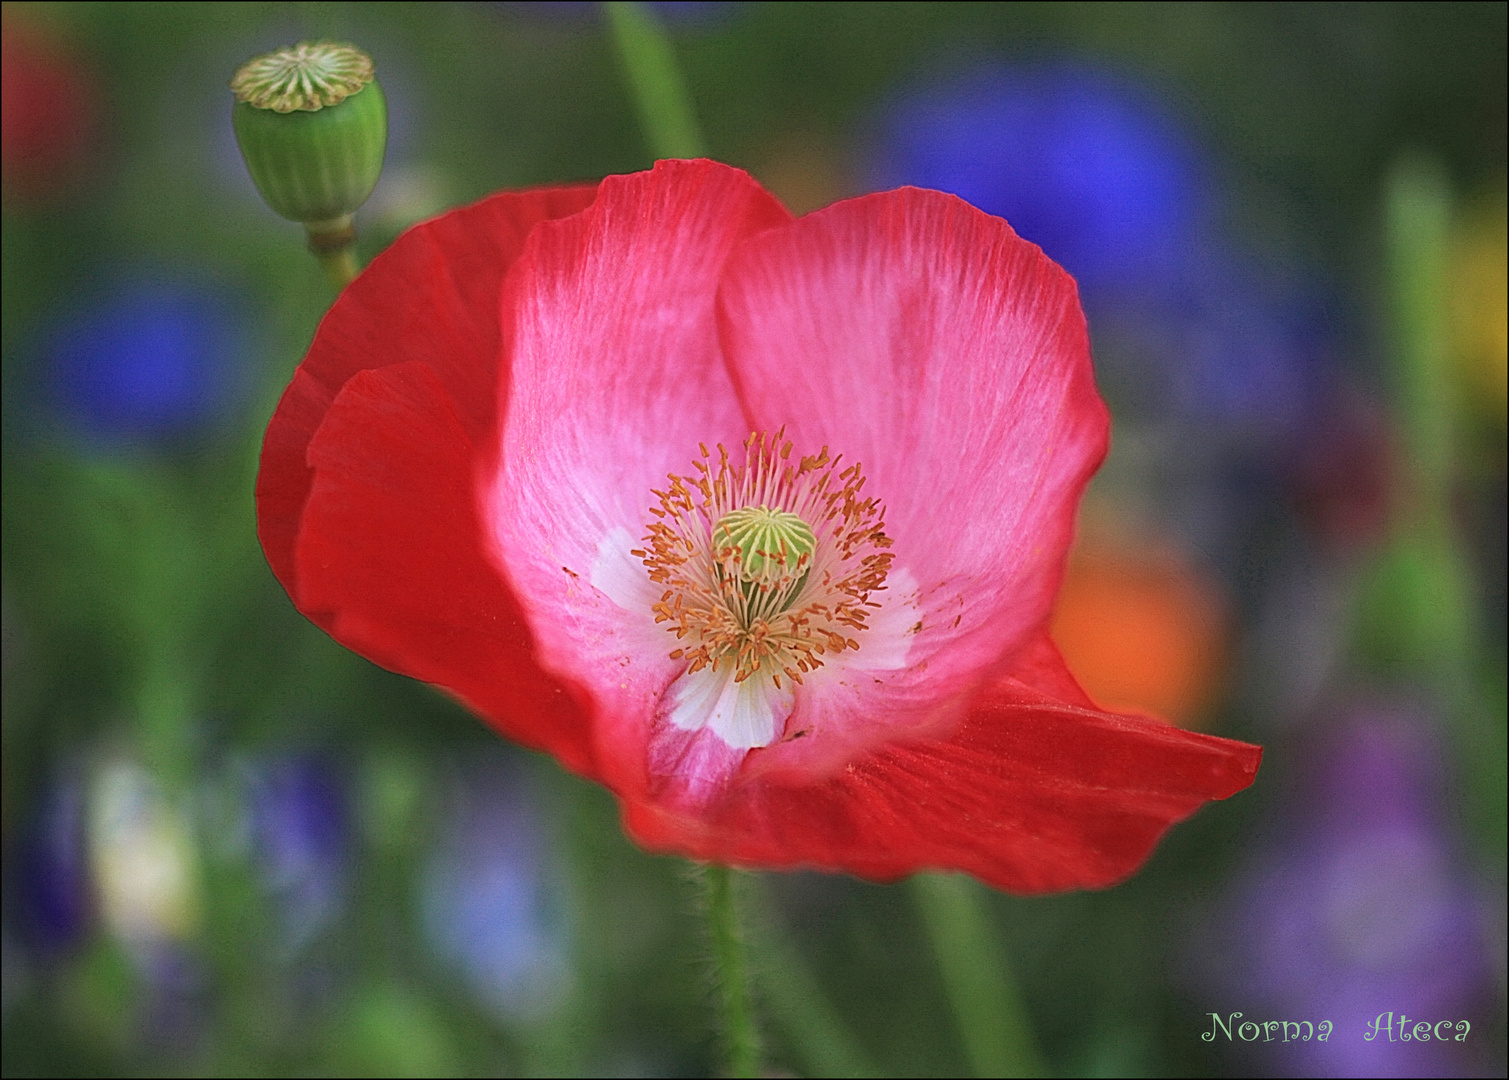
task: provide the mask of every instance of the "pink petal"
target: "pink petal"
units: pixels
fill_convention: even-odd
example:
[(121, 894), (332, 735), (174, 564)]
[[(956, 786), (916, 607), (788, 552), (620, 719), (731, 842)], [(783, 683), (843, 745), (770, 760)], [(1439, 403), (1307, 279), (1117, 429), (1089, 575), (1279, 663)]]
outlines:
[(860, 747), (902, 734), (938, 734), (957, 722), (969, 694), (1044, 627), (1061, 577), (1079, 495), (1106, 452), (1109, 419), (1093, 383), (1086, 329), (1072, 278), (1003, 222), (943, 193), (906, 189), (843, 202), (745, 242), (730, 260), (719, 297), (721, 334), (742, 401), (757, 427), (784, 427), (800, 453), (823, 447), (864, 465), (867, 494), (883, 499), (896, 570), (908, 570), (917, 582), (920, 619), (903, 671), (836, 673), (822, 692), (805, 695), (790, 726), (808, 725), (815, 737), (771, 746), (761, 767), (821, 773)]
[(643, 788), (648, 726), (664, 689), (684, 664), (669, 660), (675, 638), (653, 625), (650, 611), (629, 611), (592, 583), (604, 539), (620, 530), (638, 544), (668, 473), (689, 474), (700, 443), (740, 443), (749, 431), (720, 354), (714, 315), (715, 287), (730, 250), (745, 237), (790, 219), (782, 207), (743, 172), (710, 162), (661, 162), (652, 172), (605, 179), (593, 207), (573, 218), (539, 226), (504, 289), (503, 314), (512, 339), (512, 389), (507, 402), (499, 468), (483, 494), (496, 559), (520, 596), (547, 668), (589, 689), (596, 706), (598, 751), (610, 785), (625, 791)]

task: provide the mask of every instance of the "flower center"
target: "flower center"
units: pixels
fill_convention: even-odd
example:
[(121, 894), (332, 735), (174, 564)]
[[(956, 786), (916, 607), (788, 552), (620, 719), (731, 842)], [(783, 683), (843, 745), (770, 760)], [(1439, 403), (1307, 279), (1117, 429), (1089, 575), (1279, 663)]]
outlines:
[(790, 607), (804, 587), (817, 543), (810, 525), (796, 514), (762, 505), (744, 507), (724, 515), (713, 528), (712, 539), (715, 568), (726, 599), (746, 627), (755, 619), (776, 615)]
[(680, 642), (669, 656), (690, 661), (688, 672), (733, 670), (735, 683), (761, 674), (780, 689), (783, 677), (798, 683), (830, 654), (860, 647), (856, 635), (866, 629), (868, 615), (880, 605), (870, 595), (882, 588), (892, 559), (879, 500), (861, 495), (864, 479), (858, 464), (844, 467), (826, 451), (791, 462), (792, 445), (779, 431), (772, 437), (756, 432), (745, 441), (745, 462), (736, 466), (720, 444), (715, 461), (704, 445), (692, 477), (671, 475), (667, 491), (657, 491), (644, 549), (633, 551), (665, 591), (653, 608), (656, 622), (666, 624)]

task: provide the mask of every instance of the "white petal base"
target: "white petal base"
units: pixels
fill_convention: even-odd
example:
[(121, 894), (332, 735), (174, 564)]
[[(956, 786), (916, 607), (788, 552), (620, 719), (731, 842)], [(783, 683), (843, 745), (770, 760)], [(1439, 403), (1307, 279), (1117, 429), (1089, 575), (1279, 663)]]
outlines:
[(915, 577), (909, 569), (901, 567), (892, 570), (887, 579), (885, 589), (872, 595), (880, 607), (870, 615), (868, 628), (859, 636), (860, 650), (844, 653), (838, 658), (839, 666), (862, 671), (890, 671), (906, 668), (910, 656), (912, 641), (922, 625), (923, 615), (919, 602), (919, 588)]
[(735, 681), (732, 666), (715, 671), (710, 667), (684, 674), (673, 683), (668, 692), (670, 708), (666, 718), (676, 727), (685, 731), (696, 731), (708, 727), (731, 748), (747, 750), (765, 746), (774, 741), (792, 708), (795, 699), (789, 684), (777, 688), (770, 676), (758, 673), (740, 682)]
[(626, 527), (618, 526), (608, 531), (599, 542), (589, 578), (590, 583), (619, 607), (626, 611), (652, 619), (652, 607), (660, 598), (661, 590), (650, 580), (642, 561), (629, 553), (637, 546), (633, 536)]

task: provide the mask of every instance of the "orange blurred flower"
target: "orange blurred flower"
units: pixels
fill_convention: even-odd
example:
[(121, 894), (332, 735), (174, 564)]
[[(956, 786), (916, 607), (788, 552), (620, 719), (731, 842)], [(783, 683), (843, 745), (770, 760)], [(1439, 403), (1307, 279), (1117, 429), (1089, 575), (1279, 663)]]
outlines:
[(1149, 714), (1184, 727), (1197, 726), (1219, 691), (1224, 673), (1227, 613), (1219, 588), (1171, 543), (1132, 540), (1103, 529), (1083, 528), (1071, 555), (1052, 623), (1052, 634), (1073, 673), (1095, 701), (1108, 709)]

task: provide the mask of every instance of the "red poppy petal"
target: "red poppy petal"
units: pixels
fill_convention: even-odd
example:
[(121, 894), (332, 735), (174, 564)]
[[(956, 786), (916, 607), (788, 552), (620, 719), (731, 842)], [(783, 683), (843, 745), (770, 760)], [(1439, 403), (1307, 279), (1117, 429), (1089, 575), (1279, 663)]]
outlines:
[(515, 600), (481, 550), (473, 473), (475, 448), (432, 367), (419, 361), (359, 372), (341, 389), (309, 447), (308, 460), (315, 473), (295, 552), (302, 610), (338, 641), (386, 668), (446, 687), (510, 738), (555, 753), (568, 768), (593, 776), (586, 721), (559, 684), (535, 665), (530, 635)]
[(343, 292), (322, 321), (308, 355), (300, 365), (268, 426), (256, 490), (259, 535), (272, 570), (298, 602), (293, 554), (301, 513), (314, 477), (306, 461), (306, 447), (342, 386), (358, 371), (411, 361), (427, 362), (447, 390), (466, 429), (475, 440), (492, 425), (497, 396), (499, 333), (497, 300), (505, 273), (517, 258), (531, 229), (540, 221), (576, 213), (593, 201), (595, 185), (499, 194), (418, 225), (397, 239)]
[(829, 726), (821, 739), (783, 744), (777, 754), (795, 769), (809, 756), (818, 772), (839, 749), (901, 734), (937, 733), (956, 723), (970, 694), (1045, 625), (1061, 576), (1079, 496), (1107, 449), (1108, 417), (1093, 382), (1086, 328), (1072, 278), (1002, 221), (942, 193), (907, 189), (843, 202), (745, 242), (730, 260), (719, 298), (722, 338), (742, 399), (758, 426), (782, 425), (802, 453), (824, 446), (864, 465), (867, 493), (884, 501), (897, 581), (907, 572), (915, 580), (917, 610), (904, 667), (881, 676), (850, 677), (828, 692), (831, 708), (812, 698), (815, 721)]
[[(626, 826), (646, 846), (751, 866), (812, 867), (886, 881), (923, 869), (961, 870), (1005, 891), (1027, 894), (1109, 886), (1136, 871), (1166, 829), (1209, 800), (1225, 798), (1252, 783), (1262, 753), (1258, 747), (1068, 704), (1016, 678), (994, 685), (974, 703), (963, 726), (950, 739), (891, 744), (877, 749), (826, 780), (809, 784), (759, 783), (734, 791), (712, 824), (688, 821), (642, 803), (627, 807)], [(1039, 684), (1062, 680), (1047, 652), (1038, 652), (1022, 673)]]
[(1099, 707), (1082, 687), (1071, 671), (1057, 645), (1048, 633), (1039, 633), (1011, 660), (1009, 678), (1029, 686), (1047, 697), (1071, 706), (1100, 711)]
[(689, 474), (700, 443), (741, 442), (749, 432), (719, 350), (713, 309), (717, 279), (733, 245), (756, 231), (789, 221), (789, 214), (745, 173), (709, 161), (666, 161), (647, 173), (607, 178), (593, 207), (572, 218), (539, 226), (504, 289), (504, 309), (512, 334), (512, 382), (496, 478), (484, 494), (496, 558), (523, 603), (547, 667), (590, 689), (597, 705), (598, 760), (621, 767), (608, 783), (623, 790), (643, 785), (649, 720), (677, 665), (668, 658), (675, 639), (654, 625), (648, 573), (627, 551), (640, 546), (667, 473)]
[(268, 426), (257, 484), (258, 532), (270, 564), (299, 609), (344, 644), (394, 670), (448, 687), (507, 733), (530, 745), (548, 747), (573, 769), (592, 774), (582, 722), (559, 688), (535, 668), (527, 630), (503, 579), (483, 556), (472, 496), (478, 441), (489, 437), (496, 403), (500, 344), (498, 299), (504, 275), (535, 223), (579, 211), (593, 199), (595, 187), (501, 194), (415, 227), (395, 242), (336, 300)]

